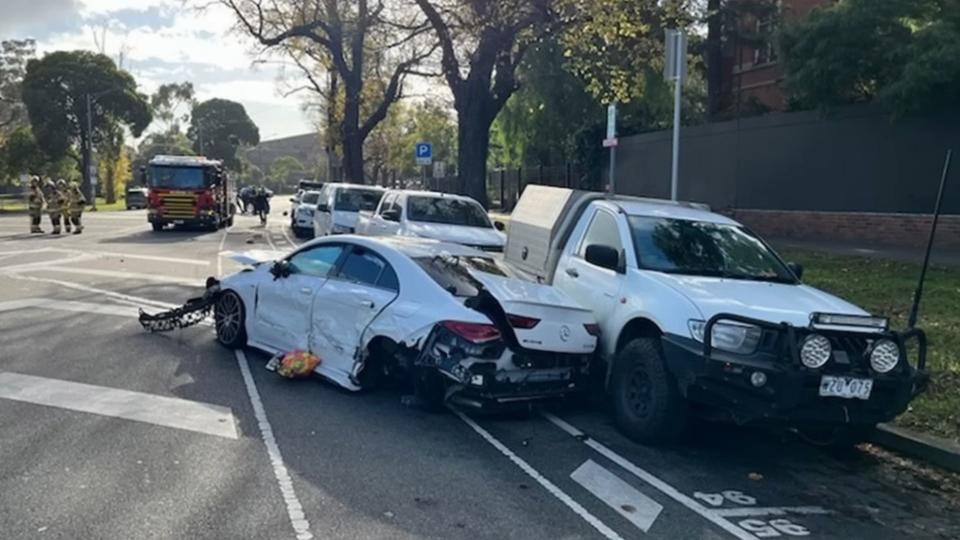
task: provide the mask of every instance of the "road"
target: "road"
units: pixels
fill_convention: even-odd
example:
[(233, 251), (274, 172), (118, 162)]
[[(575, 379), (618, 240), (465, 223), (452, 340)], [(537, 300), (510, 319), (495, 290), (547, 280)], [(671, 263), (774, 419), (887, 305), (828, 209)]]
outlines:
[(404, 405), (400, 391), (352, 394), (318, 380), (285, 381), (264, 369), (265, 355), (251, 349), (237, 353), (218, 346), (208, 325), (152, 336), (135, 321), (139, 306), (153, 311), (200, 293), (204, 278), (240, 270), (225, 254), (250, 249), (291, 249), (297, 244), (276, 208), (267, 227), (244, 215), (226, 232), (150, 231), (143, 211), (89, 214), (81, 236), (28, 235), (26, 216), (0, 216), (0, 531), (3, 538), (124, 539), (159, 538), (350, 538), (698, 539), (829, 538), (960, 538), (957, 479), (867, 447), (838, 454), (821, 450), (791, 437), (725, 426), (703, 426), (690, 442), (672, 449), (643, 447), (624, 439), (599, 408), (576, 404), (522, 415), (471, 416), (455, 412), (432, 414)]

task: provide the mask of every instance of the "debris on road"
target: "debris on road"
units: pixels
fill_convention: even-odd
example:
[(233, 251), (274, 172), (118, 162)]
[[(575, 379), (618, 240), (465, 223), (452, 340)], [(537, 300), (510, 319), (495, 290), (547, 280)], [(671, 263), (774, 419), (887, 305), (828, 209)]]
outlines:
[(144, 329), (150, 332), (166, 332), (199, 324), (209, 317), (219, 294), (219, 283), (214, 277), (208, 277), (206, 284), (206, 290), (203, 296), (189, 299), (186, 303), (179, 307), (166, 311), (153, 314), (149, 314), (140, 308), (138, 320)]

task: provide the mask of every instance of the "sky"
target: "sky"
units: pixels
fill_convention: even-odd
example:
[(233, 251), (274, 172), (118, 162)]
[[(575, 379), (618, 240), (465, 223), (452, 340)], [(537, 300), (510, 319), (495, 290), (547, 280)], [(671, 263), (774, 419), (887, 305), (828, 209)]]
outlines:
[(193, 81), (199, 101), (217, 97), (241, 102), (260, 130), (261, 140), (269, 140), (313, 131), (310, 115), (301, 111), (302, 97), (296, 94), (284, 98), (279, 90), (291, 85), (280, 81), (283, 69), (274, 62), (256, 62), (258, 51), (248, 39), (232, 31), (233, 20), (229, 12), (219, 5), (211, 5), (201, 10), (190, 0), (0, 0), (0, 39), (35, 38), (40, 54), (57, 50), (85, 49), (103, 52), (116, 60), (123, 54), (123, 67), (134, 75), (142, 92), (150, 94), (162, 83)]

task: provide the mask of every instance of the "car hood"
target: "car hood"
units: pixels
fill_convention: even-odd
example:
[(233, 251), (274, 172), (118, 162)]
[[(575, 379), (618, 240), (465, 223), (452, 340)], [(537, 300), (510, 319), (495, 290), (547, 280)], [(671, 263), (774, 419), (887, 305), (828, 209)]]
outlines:
[(235, 252), (228, 254), (228, 258), (244, 265), (255, 266), (264, 262), (268, 262), (281, 259), (285, 253), (280, 251), (266, 250), (251, 250), (239, 253)]
[(864, 315), (869, 314), (854, 304), (809, 286), (801, 284), (788, 284), (706, 277), (673, 275), (657, 272), (649, 272), (651, 277), (683, 295), (696, 305), (705, 321), (718, 313), (729, 313), (769, 321), (775, 323), (786, 322), (796, 326), (808, 326), (811, 313), (819, 312)]
[(471, 227), (455, 225), (420, 222), (411, 221), (406, 224), (407, 233), (421, 237), (429, 238), (447, 242), (473, 246), (494, 246), (503, 247), (505, 243), (505, 236), (495, 229), (482, 227)]

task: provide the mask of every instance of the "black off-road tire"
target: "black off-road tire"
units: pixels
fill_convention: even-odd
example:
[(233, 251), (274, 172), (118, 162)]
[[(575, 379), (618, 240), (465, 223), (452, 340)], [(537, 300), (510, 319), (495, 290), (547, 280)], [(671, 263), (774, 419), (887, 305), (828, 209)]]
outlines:
[(636, 338), (623, 347), (615, 359), (610, 381), (610, 394), (615, 422), (621, 432), (636, 442), (654, 445), (676, 442), (684, 435), (688, 421), (688, 407), (675, 382), (665, 366), (659, 338)]
[(245, 308), (241, 298), (233, 291), (222, 292), (214, 305), (214, 312), (215, 328), (218, 342), (226, 347), (236, 349), (246, 345), (247, 339), (245, 328)]
[(446, 386), (443, 376), (437, 373), (435, 369), (427, 367), (414, 367), (412, 370), (412, 379), (414, 394), (417, 400), (418, 406), (427, 411), (432, 412), (439, 412), (443, 410), (445, 402)]

